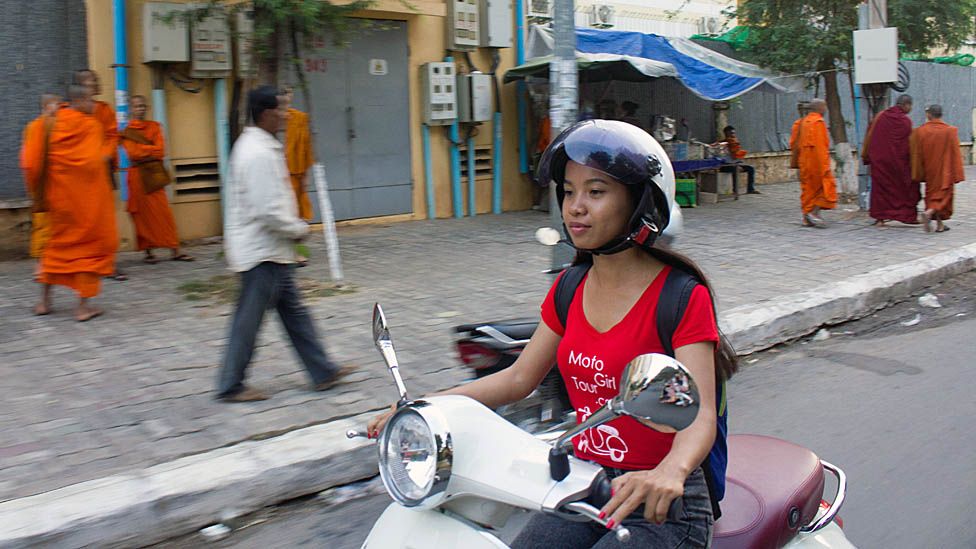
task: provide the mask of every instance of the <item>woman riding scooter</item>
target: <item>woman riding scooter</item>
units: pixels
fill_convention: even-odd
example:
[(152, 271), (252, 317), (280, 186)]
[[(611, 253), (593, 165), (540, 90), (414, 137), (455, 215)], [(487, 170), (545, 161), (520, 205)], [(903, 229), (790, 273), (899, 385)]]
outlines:
[[(542, 320), (531, 340), (512, 367), (441, 394), (462, 394), (493, 408), (516, 402), (533, 392), (553, 364), (557, 363), (580, 422), (620, 391), (617, 385), (626, 362), (641, 354), (666, 352), (658, 336), (655, 312), (667, 274), (674, 268), (689, 273), (696, 281), (683, 316), (670, 341), (676, 357), (700, 384), (701, 406), (695, 423), (679, 433), (665, 428), (650, 429), (633, 418), (622, 417), (607, 424), (618, 436), (613, 453), (600, 445), (606, 439), (585, 431), (575, 442), (576, 457), (601, 464), (612, 479), (613, 495), (602, 511), (612, 524), (624, 523), (632, 534), (631, 547), (707, 547), (711, 536), (713, 508), (702, 466), (715, 442), (717, 425), (716, 384), (722, 383), (737, 369), (733, 350), (719, 335), (710, 287), (698, 267), (689, 260), (654, 244), (673, 218), (679, 218), (674, 201), (674, 179), (660, 146), (643, 130), (619, 121), (587, 120), (566, 129), (546, 150), (539, 164), (539, 181), (555, 181), (565, 228), (577, 253), (576, 263), (592, 264), (573, 295), (564, 326), (556, 309), (556, 281), (542, 305)], [(621, 543), (604, 528), (593, 523), (568, 522), (549, 514), (534, 517), (514, 542), (512, 547), (609, 548)], [(368, 425), (369, 436), (376, 437), (392, 412), (376, 416)], [(669, 519), (669, 504), (681, 496), (681, 511)]]

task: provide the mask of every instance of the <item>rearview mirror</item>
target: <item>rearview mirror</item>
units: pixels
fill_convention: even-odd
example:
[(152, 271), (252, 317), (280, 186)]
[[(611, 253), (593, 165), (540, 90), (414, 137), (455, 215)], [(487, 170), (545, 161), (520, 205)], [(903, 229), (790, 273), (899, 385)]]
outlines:
[(584, 421), (566, 432), (554, 443), (549, 459), (552, 479), (559, 481), (568, 476), (569, 468), (567, 454), (572, 438), (589, 429), (595, 428), (621, 416), (627, 416), (680, 431), (691, 425), (697, 417), (700, 405), (700, 394), (694, 379), (684, 366), (674, 358), (661, 354), (645, 354), (637, 357), (627, 364), (620, 378), (620, 391), (617, 396), (596, 411)]
[(382, 307), (376, 302), (373, 312), (372, 325), (374, 344), (379, 351), (394, 379), (400, 398), (398, 402), (401, 405), (408, 401), (407, 392), (398, 369), (398, 361), (389, 328)]
[(540, 243), (547, 246), (554, 246), (560, 243), (562, 238), (559, 232), (555, 229), (548, 227), (542, 227), (537, 230), (535, 234), (536, 240)]

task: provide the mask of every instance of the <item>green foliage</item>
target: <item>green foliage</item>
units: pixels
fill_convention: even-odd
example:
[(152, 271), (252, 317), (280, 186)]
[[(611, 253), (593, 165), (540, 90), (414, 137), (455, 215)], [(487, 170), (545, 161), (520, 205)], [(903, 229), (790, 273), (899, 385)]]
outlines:
[(957, 49), (973, 36), (976, 31), (976, 0), (889, 0), (889, 25), (898, 28), (900, 42), (904, 52), (916, 54), (926, 57), (933, 48)]
[(744, 52), (750, 61), (777, 70), (789, 73), (802, 73), (811, 71), (832, 69), (837, 61), (849, 61), (852, 48), (852, 32), (857, 28), (857, 10), (858, 0), (829, 0), (825, 2), (808, 2), (804, 0), (745, 0), (733, 14), (739, 18), (740, 23), (750, 27), (748, 39), (744, 46)]
[[(852, 53), (852, 32), (858, 28), (858, 0), (743, 0), (738, 8), (726, 12), (731, 16), (739, 18), (739, 24), (749, 26), (750, 30), (744, 53), (751, 62), (789, 73), (830, 70), (838, 64), (849, 66)], [(899, 39), (905, 52), (925, 55), (934, 48), (957, 49), (976, 32), (976, 0), (890, 0), (888, 5), (889, 25), (899, 28)]]

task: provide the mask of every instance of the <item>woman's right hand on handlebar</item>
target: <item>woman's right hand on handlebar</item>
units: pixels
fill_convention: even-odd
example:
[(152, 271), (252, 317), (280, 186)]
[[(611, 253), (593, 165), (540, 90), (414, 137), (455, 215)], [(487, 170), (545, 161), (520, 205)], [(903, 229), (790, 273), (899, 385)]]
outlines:
[(367, 434), (368, 438), (373, 439), (377, 438), (391, 416), (396, 412), (397, 408), (396, 404), (392, 404), (390, 409), (379, 414), (373, 417), (367, 424)]

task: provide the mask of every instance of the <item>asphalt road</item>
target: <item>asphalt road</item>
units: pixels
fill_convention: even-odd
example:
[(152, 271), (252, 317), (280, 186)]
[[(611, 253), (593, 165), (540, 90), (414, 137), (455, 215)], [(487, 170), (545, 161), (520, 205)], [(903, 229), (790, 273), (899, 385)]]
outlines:
[[(744, 359), (742, 369), (730, 385), (730, 425), (732, 432), (768, 434), (803, 444), (848, 472), (848, 500), (841, 513), (849, 539), (860, 548), (976, 548), (976, 524), (971, 515), (976, 505), (976, 440), (973, 419), (976, 415), (976, 292), (976, 271), (933, 289), (943, 307), (937, 309), (923, 307), (914, 299), (883, 311), (872, 317), (832, 328), (830, 339), (797, 341)], [(272, 508), (243, 519), (237, 524), (249, 526), (236, 530), (228, 539), (209, 546), (254, 548), (315, 546), (340, 549), (357, 548), (389, 500), (385, 493), (376, 494), (376, 482), (349, 490), (371, 495), (336, 504), (327, 497), (312, 498)], [(198, 534), (163, 544), (167, 547), (184, 547), (205, 544)]]

